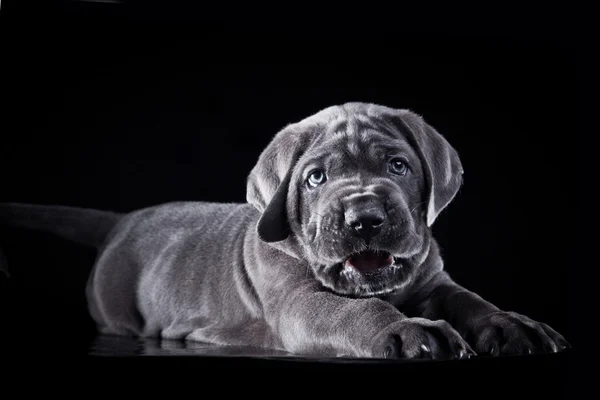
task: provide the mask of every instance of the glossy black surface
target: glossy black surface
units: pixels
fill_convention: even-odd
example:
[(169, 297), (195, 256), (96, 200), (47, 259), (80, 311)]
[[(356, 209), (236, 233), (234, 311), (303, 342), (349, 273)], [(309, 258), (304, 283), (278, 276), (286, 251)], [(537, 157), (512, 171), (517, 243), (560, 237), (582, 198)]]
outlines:
[[(282, 351), (270, 350), (237, 346), (221, 346), (197, 342), (160, 339), (136, 338), (107, 335), (97, 335), (91, 339), (88, 352), (88, 356), (103, 357), (142, 357), (146, 356), (157, 357), (215, 357), (238, 358), (252, 358), (293, 362), (348, 363), (363, 363), (367, 364), (386, 363), (391, 364), (442, 363), (448, 365), (448, 363), (462, 363), (462, 361), (410, 360), (398, 360), (334, 357), (302, 356)], [(466, 361), (489, 363), (520, 362), (545, 362), (549, 365), (560, 365), (570, 353), (566, 350), (559, 353), (547, 353), (523, 356), (480, 357)]]
[[(84, 379), (118, 379), (134, 386), (168, 385), (170, 380), (200, 382), (202, 390), (211, 388), (232, 393), (247, 394), (253, 392), (274, 395), (278, 394), (277, 386), (281, 384), (292, 385), (293, 393), (305, 391), (311, 393), (318, 388), (313, 385), (326, 385), (325, 390), (356, 395), (360, 390), (375, 390), (378, 395), (392, 396), (414, 391), (435, 397), (463, 390), (460, 398), (498, 398), (532, 396), (548, 399), (576, 398), (568, 384), (569, 365), (575, 361), (573, 349), (554, 354), (541, 354), (522, 356), (478, 357), (468, 360), (445, 361), (425, 360), (388, 360), (308, 357), (248, 348), (215, 346), (198, 343), (108, 336), (70, 337), (54, 335), (36, 340), (26, 335), (5, 343), (0, 349), (0, 357), (9, 365), (23, 364), (28, 374), (78, 373), (85, 371)], [(239, 379), (254, 382), (252, 386), (238, 385)], [(486, 397), (480, 397), (483, 390)], [(224, 377), (228, 380), (219, 382)]]
[(125, 337), (103, 335), (99, 335), (92, 340), (89, 349), (89, 356), (118, 357), (147, 356), (162, 356), (195, 357), (203, 356), (212, 357), (229, 357), (298, 358), (290, 353), (245, 347), (229, 346), (217, 346), (203, 343), (172, 340), (156, 339), (141, 339)]

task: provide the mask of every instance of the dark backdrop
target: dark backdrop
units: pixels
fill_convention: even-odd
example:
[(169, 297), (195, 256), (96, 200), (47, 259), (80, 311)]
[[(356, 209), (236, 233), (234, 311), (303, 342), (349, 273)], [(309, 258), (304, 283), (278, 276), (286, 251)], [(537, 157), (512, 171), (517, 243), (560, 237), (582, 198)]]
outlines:
[[(245, 32), (234, 22), (227, 26), (206, 18), (193, 24), (188, 18), (163, 20), (160, 12), (130, 19), (106, 6), (74, 7), (63, 14), (25, 10), (4, 26), (3, 126), (0, 151), (1, 201), (61, 204), (126, 211), (174, 200), (245, 201), (245, 179), (261, 151), (280, 128), (332, 104), (359, 100), (415, 110), (437, 128), (458, 150), (465, 168), (465, 183), (458, 196), (436, 222), (434, 230), (445, 254), (446, 268), (457, 281), (502, 308), (519, 312), (551, 325), (578, 347), (571, 288), (578, 227), (577, 178), (578, 101), (576, 57), (573, 37), (535, 31), (503, 34), (461, 30), (404, 32), (392, 26), (354, 29), (345, 34), (333, 28), (321, 35), (307, 24), (290, 27), (283, 23), (270, 30), (258, 23)], [(40, 234), (12, 231), (1, 236), (18, 287), (9, 303), (22, 306), (11, 315), (29, 326), (41, 318), (48, 326), (60, 324), (89, 333), (92, 327), (86, 315), (82, 288), (94, 255), (86, 249)]]

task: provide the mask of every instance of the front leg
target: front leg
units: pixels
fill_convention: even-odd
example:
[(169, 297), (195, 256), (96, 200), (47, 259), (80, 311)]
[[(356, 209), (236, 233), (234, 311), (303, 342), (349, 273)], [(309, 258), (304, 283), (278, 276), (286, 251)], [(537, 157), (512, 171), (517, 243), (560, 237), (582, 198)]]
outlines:
[(406, 311), (425, 318), (446, 320), (460, 333), (475, 350), (479, 355), (494, 355), (525, 354), (537, 352), (556, 352), (572, 346), (560, 334), (544, 323), (535, 321), (526, 316), (513, 312), (501, 310), (497, 307), (474, 293), (455, 283), (444, 270), (435, 275), (409, 303)]
[(417, 358), (446, 359), (470, 357), (474, 352), (456, 331), (445, 321), (433, 321), (423, 318), (408, 318), (390, 304), (379, 299), (350, 299), (320, 290), (312, 284), (300, 285), (291, 283), (281, 286), (295, 289), (274, 295), (267, 303), (266, 317), (287, 351), (298, 354), (313, 354), (337, 356), (388, 358)]

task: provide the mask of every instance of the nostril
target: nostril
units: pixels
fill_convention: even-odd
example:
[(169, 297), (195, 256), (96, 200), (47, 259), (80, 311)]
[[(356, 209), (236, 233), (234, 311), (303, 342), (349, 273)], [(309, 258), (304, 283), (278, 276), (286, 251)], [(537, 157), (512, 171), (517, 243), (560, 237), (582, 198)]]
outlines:
[(384, 218), (379, 217), (367, 216), (363, 217), (349, 223), (350, 227), (354, 230), (358, 232), (375, 230), (381, 227), (385, 222)]
[(386, 221), (386, 215), (379, 207), (371, 207), (369, 208), (358, 208), (344, 210), (344, 216), (347, 227), (354, 232), (362, 236), (370, 238), (379, 233)]
[(352, 229), (359, 231), (363, 229), (363, 224), (359, 221), (357, 221), (350, 224), (350, 225)]
[(376, 228), (380, 227), (384, 223), (384, 219), (379, 217), (374, 217), (371, 221), (371, 227)]

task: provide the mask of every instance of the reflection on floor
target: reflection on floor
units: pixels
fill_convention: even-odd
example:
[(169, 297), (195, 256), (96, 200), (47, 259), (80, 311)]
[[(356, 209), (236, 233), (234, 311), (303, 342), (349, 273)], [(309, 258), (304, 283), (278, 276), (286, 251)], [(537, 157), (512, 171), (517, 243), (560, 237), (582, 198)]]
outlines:
[(239, 357), (239, 356), (262, 357), (289, 357), (293, 355), (285, 352), (273, 351), (251, 348), (232, 346), (218, 346), (197, 342), (191, 342), (161, 339), (141, 339), (125, 337), (104, 335), (99, 335), (93, 341), (90, 347), (89, 354), (95, 356), (109, 356), (113, 357), (132, 356), (231, 356)]

